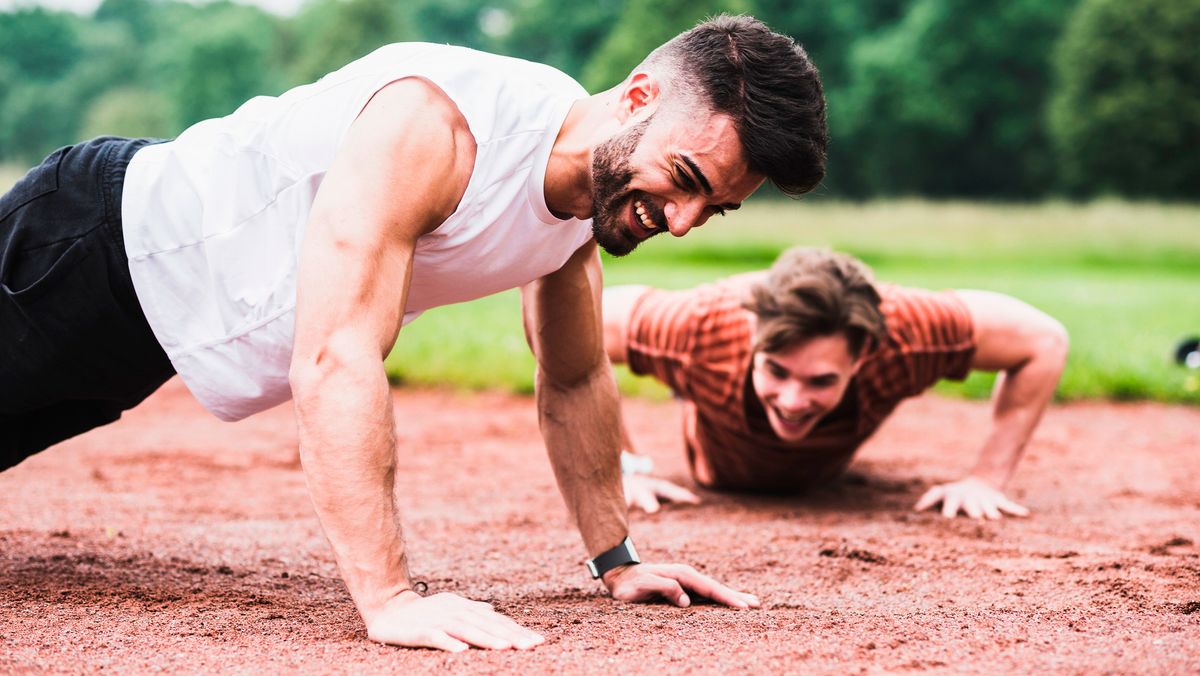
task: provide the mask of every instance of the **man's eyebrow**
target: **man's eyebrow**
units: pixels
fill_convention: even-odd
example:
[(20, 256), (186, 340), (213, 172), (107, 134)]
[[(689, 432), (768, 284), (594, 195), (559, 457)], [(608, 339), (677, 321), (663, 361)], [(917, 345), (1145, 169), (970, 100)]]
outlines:
[(681, 154), (680, 157), (685, 164), (692, 170), (703, 191), (707, 194), (711, 194), (713, 191), (709, 182), (698, 166), (691, 158), (686, 155)]
[(764, 361), (769, 365), (782, 371), (786, 373), (790, 376), (791, 374), (790, 370), (785, 366), (770, 356), (764, 353)]

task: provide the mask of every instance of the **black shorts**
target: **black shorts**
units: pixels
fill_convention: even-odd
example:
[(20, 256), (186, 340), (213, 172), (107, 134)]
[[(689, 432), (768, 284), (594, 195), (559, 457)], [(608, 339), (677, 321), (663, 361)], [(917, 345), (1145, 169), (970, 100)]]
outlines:
[(171, 364), (150, 330), (133, 288), (124, 247), (121, 220), (121, 197), (126, 167), (136, 151), (154, 140), (105, 137), (60, 149), (23, 177), (0, 201), (0, 471), (53, 444), (119, 418), (123, 411), (135, 406), (174, 374)]

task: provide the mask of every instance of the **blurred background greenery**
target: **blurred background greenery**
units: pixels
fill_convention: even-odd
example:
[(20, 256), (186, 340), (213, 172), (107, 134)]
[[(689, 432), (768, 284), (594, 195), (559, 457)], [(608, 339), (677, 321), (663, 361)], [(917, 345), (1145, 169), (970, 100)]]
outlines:
[[(936, 287), (978, 287), (1010, 292), (1061, 318), (1073, 335), (1073, 351), (1059, 396), (1139, 398), (1199, 403), (1197, 376), (1168, 363), (1173, 341), (1200, 330), (1200, 49), (1200, 0), (595, 0), (579, 3), (556, 0), (309, 0), (284, 13), (271, 13), (254, 4), (165, 0), (105, 0), (82, 13), (50, 10), (25, 0), (2, 0), (0, 15), (0, 188), (58, 145), (100, 134), (170, 137), (200, 119), (227, 114), (247, 99), (309, 82), (384, 43), (405, 40), (449, 42), (549, 63), (576, 77), (593, 93), (614, 85), (653, 47), (708, 15), (721, 11), (751, 13), (803, 43), (823, 73), (832, 140), (828, 179), (816, 194), (799, 203), (761, 196), (742, 211), (679, 242), (653, 241), (629, 259), (606, 260), (607, 282), (682, 286), (768, 265), (779, 251), (795, 243), (831, 245), (864, 257), (885, 280)], [(397, 380), (528, 390), (533, 368), (522, 338), (515, 293), (438, 310), (408, 328), (388, 364)], [(989, 379), (976, 378), (949, 390), (975, 396), (986, 393)], [(624, 388), (661, 395), (661, 391), (623, 377)]]

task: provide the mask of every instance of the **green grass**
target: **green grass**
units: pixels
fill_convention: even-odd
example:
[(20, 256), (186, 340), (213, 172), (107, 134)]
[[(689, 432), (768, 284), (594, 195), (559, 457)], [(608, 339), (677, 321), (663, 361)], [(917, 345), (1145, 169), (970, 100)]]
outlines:
[[(871, 264), (880, 280), (931, 288), (983, 288), (1012, 294), (1059, 318), (1071, 333), (1072, 351), (1059, 391), (1059, 398), (1149, 399), (1200, 404), (1200, 375), (1172, 364), (1171, 353), (1177, 339), (1200, 332), (1200, 207), (1114, 202), (1011, 205), (901, 201), (853, 204), (812, 201), (802, 202), (759, 201), (678, 241), (662, 235), (627, 258), (605, 260), (606, 284), (639, 283), (677, 289), (738, 272), (766, 268), (781, 249), (797, 244), (829, 246), (855, 254)], [(523, 392), (531, 390), (533, 366), (521, 332), (518, 296), (510, 292), (466, 304), (433, 310), (402, 331), (397, 347), (388, 360), (389, 372), (397, 381), (446, 384), (468, 388), (501, 387)], [(979, 373), (962, 384), (942, 384), (941, 392), (976, 397), (988, 395), (993, 378)], [(618, 375), (625, 392), (662, 397), (663, 389), (621, 371)]]

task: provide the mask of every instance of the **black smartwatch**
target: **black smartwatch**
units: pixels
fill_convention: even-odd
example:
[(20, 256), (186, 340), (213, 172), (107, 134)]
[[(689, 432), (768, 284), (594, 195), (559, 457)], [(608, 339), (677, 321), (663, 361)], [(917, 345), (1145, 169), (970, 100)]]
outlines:
[(607, 572), (619, 566), (630, 564), (636, 564), (641, 562), (639, 557), (630, 538), (627, 536), (620, 544), (604, 552), (593, 559), (587, 561), (586, 565), (593, 579), (597, 579)]

